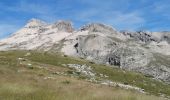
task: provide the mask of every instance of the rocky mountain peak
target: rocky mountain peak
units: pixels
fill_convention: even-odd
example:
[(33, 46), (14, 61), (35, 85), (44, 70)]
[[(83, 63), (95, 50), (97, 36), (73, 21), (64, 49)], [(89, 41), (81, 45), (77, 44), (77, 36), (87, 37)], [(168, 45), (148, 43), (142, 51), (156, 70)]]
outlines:
[(38, 19), (32, 18), (32, 19), (28, 21), (28, 23), (24, 26), (27, 28), (34, 28), (41, 27), (47, 25), (47, 23)]
[(159, 40), (158, 39), (153, 37), (152, 32), (146, 31), (142, 31), (144, 30), (140, 31), (135, 31), (137, 32), (133, 31), (135, 32), (129, 31), (121, 31), (122, 34), (126, 36), (130, 36), (128, 37), (135, 39), (137, 41), (139, 41), (144, 42), (144, 43), (153, 41), (158, 42)]
[(57, 22), (52, 25), (52, 28), (58, 28), (58, 31), (69, 32), (73, 32), (74, 30), (73, 25), (72, 27), (72, 22), (68, 21), (61, 20)]
[(162, 34), (161, 40), (167, 41), (170, 45), (170, 32), (166, 31), (167, 32), (162, 32), (163, 36)]
[(81, 30), (82, 31), (86, 31), (87, 30), (91, 32), (95, 32), (108, 33), (112, 33), (117, 32), (115, 31), (117, 30), (112, 27), (104, 24), (98, 23), (90, 23), (92, 24), (88, 24), (82, 27)]

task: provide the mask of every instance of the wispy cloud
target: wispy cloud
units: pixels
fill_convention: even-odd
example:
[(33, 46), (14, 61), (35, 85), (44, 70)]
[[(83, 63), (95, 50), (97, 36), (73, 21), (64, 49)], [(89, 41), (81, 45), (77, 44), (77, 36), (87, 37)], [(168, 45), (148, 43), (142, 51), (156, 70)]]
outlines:
[(146, 21), (143, 17), (139, 16), (141, 15), (135, 12), (125, 13), (119, 12), (115, 12), (117, 13), (114, 13), (112, 18), (108, 18), (108, 23), (112, 23), (112, 25), (114, 25), (118, 28), (122, 30), (124, 29), (129, 30), (137, 30), (141, 28), (144, 24)]
[(152, 5), (154, 5), (154, 12), (158, 14), (160, 14), (160, 16), (163, 16), (169, 19), (170, 19), (170, 15), (169, 8), (170, 10), (169, 1), (165, 0), (167, 1), (163, 0), (162, 2), (158, 1), (160, 2), (156, 2)]
[(6, 37), (15, 32), (21, 28), (22, 28), (24, 24), (20, 23), (24, 20), (19, 20), (15, 19), (15, 20), (11, 18), (7, 17), (6, 19), (2, 20), (0, 20), (0, 39)]
[(20, 28), (20, 26), (14, 25), (4, 24), (0, 24), (0, 39), (8, 36), (15, 31)]
[[(63, 19), (69, 20), (73, 21), (73, 22), (77, 28), (84, 24), (91, 22), (98, 22), (108, 24), (120, 30), (125, 29), (136, 30), (144, 28), (144, 29), (153, 30), (168, 30), (168, 27), (170, 27), (170, 12), (167, 10), (170, 9), (169, 2), (168, 0), (113, 0), (15, 0), (15, 2), (9, 2), (9, 0), (5, 0), (1, 2), (0, 3), (0, 14), (1, 18), (0, 25), (1, 27), (0, 34), (5, 33), (10, 33), (5, 30), (10, 28), (11, 32), (15, 28), (17, 29), (18, 26), (22, 26), (28, 20), (33, 17), (35, 18), (39, 18), (48, 22), (52, 22), (56, 20)], [(1, 22), (4, 21), (3, 23)]]
[[(133, 12), (127, 12), (119, 10), (115, 10), (111, 9), (111, 10), (106, 10), (102, 8), (97, 8), (93, 7), (85, 10), (82, 10), (82, 11), (78, 13), (76, 12), (73, 13), (73, 19), (76, 18), (75, 20), (78, 21), (85, 22), (82, 24), (92, 22), (98, 22), (108, 24), (113, 26), (117, 28), (118, 29), (122, 30), (124, 29), (135, 30), (139, 29), (146, 23), (146, 19), (142, 16), (143, 14), (143, 12), (131, 11)], [(105, 8), (107, 9), (107, 7)]]
[(0, 8), (5, 10), (17, 12), (21, 12), (22, 14), (22, 12), (29, 13), (44, 14), (46, 14), (48, 12), (49, 13), (55, 11), (53, 10), (52, 10), (50, 6), (46, 5), (42, 5), (38, 3), (35, 3), (29, 2), (26, 0), (20, 0), (15, 4), (14, 4), (11, 6), (10, 6), (6, 4), (0, 4), (1, 5)]

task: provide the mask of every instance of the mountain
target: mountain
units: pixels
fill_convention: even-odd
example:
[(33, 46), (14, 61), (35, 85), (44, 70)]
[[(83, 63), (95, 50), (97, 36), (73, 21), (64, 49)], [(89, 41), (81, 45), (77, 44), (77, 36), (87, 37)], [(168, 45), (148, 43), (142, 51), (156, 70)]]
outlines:
[(170, 84), (170, 32), (155, 32), (139, 31), (135, 32), (125, 31), (118, 31), (112, 27), (108, 25), (97, 23), (92, 23), (85, 25), (78, 30), (74, 29), (70, 21), (59, 21), (53, 24), (50, 24), (37, 19), (31, 19), (25, 26), (13, 34), (9, 37), (0, 41), (0, 51), (17, 50), (27, 50), (44, 51), (48, 52), (55, 53), (59, 52), (65, 55), (78, 57), (86, 59), (96, 63), (101, 64), (116, 65), (116, 67), (126, 70), (134, 71), (142, 73), (147, 76), (149, 76), (155, 79), (163, 81)]
[(61, 40), (70, 35), (73, 30), (71, 23), (67, 21), (59, 21), (53, 24), (48, 24), (42, 21), (35, 19), (31, 19), (24, 27), (15, 33), (10, 36), (9, 38), (5, 39), (0, 42), (1, 46), (0, 49), (3, 50), (10, 50), (19, 49), (30, 50), (37, 49), (39, 47), (46, 47), (47, 51), (49, 46), (50, 47), (55, 43), (56, 43)]

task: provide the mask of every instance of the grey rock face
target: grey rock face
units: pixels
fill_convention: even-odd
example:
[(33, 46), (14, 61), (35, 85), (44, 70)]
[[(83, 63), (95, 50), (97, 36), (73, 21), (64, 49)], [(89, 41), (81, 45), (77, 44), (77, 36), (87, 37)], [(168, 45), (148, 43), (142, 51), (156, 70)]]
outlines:
[(155, 37), (154, 35), (158, 34), (158, 31), (157, 33), (152, 32), (154, 33), (151, 32), (143, 31), (132, 32), (128, 31), (122, 31), (121, 33), (126, 36), (128, 36), (133, 39), (137, 41), (140, 41), (146, 43), (152, 42), (156, 42), (167, 41), (170, 45), (170, 32), (159, 32), (159, 34), (162, 34), (159, 36)]
[(130, 37), (131, 38), (132, 38), (137, 41), (141, 41), (147, 43), (145, 42), (149, 42), (153, 41), (158, 42), (159, 40), (158, 39), (153, 37), (151, 33), (151, 32), (140, 31), (136, 32), (131, 32), (125, 31), (121, 33), (123, 34)]
[(153, 66), (144, 67), (140, 67), (138, 70), (146, 75), (152, 76), (154, 79), (163, 80), (163, 81), (168, 83), (169, 85), (170, 81), (170, 68), (166, 66), (162, 65), (151, 65)]
[[(86, 36), (79, 36), (76, 43), (75, 47), (80, 57), (86, 58), (97, 63), (115, 65), (122, 69), (128, 70), (135, 71), (154, 77), (156, 79), (162, 80), (168, 83), (170, 83), (170, 70), (168, 67), (168, 65), (163, 66), (159, 64), (157, 61), (155, 65), (152, 61), (154, 59), (155, 59), (152, 53), (151, 53), (147, 51), (149, 50), (145, 49), (139, 45), (131, 43), (124, 43), (115, 41), (115, 40), (108, 37), (104, 37), (97, 35), (88, 35)], [(152, 65), (149, 64), (151, 64), (152, 62)]]
[(69, 32), (73, 32), (74, 30), (72, 26), (71, 22), (67, 21), (59, 21), (55, 23), (52, 25), (52, 28), (58, 28), (58, 31)]
[(126, 67), (130, 69), (136, 67), (140, 66), (144, 66), (147, 65), (149, 58), (149, 54), (139, 47), (131, 47), (129, 44), (128, 46), (122, 43), (119, 43), (110, 38), (108, 38), (96, 35), (89, 35), (87, 36), (79, 36), (78, 41), (78, 42), (76, 45), (77, 52), (78, 52), (80, 56), (85, 57), (91, 57), (96, 61), (100, 63), (108, 63), (112, 65), (117, 65), (123, 68)]
[(37, 33), (42, 33), (50, 29), (45, 27), (40, 27)]
[[(78, 38), (78, 42), (75, 47), (76, 47), (77, 51), (77, 52), (81, 57), (85, 57), (89, 58), (91, 57), (99, 63), (106, 62), (106, 57), (108, 53), (112, 51), (112, 46), (117, 46), (112, 44), (114, 44), (114, 43), (111, 39), (107, 38), (97, 35), (88, 35), (86, 36), (79, 36)], [(106, 45), (109, 44), (111, 45)]]
[(162, 32), (163, 36), (161, 38), (162, 41), (167, 41), (170, 45), (170, 32)]
[(96, 23), (92, 23), (84, 26), (79, 30), (84, 31), (88, 30), (90, 32), (94, 32), (107, 33), (105, 34), (112, 33), (117, 33), (117, 31), (110, 26), (104, 25), (105, 24)]

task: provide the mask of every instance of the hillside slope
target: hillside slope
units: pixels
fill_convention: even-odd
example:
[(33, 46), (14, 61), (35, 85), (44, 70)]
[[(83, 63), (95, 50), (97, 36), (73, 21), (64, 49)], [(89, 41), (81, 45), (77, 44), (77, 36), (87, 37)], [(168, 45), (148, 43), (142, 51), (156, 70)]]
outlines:
[[(111, 66), (100, 65), (94, 64), (88, 61), (81, 59), (71, 57), (63, 56), (60, 54), (55, 55), (46, 53), (40, 53), (33, 51), (8, 51), (6, 52), (0, 52), (0, 95), (0, 99), (5, 100), (55, 100), (73, 100), (77, 99), (86, 100), (104, 100), (102, 99), (109, 100), (164, 100), (164, 98), (157, 97), (151, 95), (163, 96), (165, 97), (170, 95), (170, 85), (167, 85), (161, 82), (156, 81), (145, 76), (144, 75), (132, 72), (119, 70), (120, 69), (109, 67)], [(77, 70), (76, 67), (70, 67), (64, 65), (74, 65), (76, 64), (81, 65), (92, 66), (87, 68), (85, 67), (81, 70)], [(117, 83), (117, 85), (112, 87), (111, 81)], [(142, 93), (138, 90), (142, 87)], [(110, 84), (107, 84), (109, 80)], [(83, 73), (86, 72), (90, 74)]]

